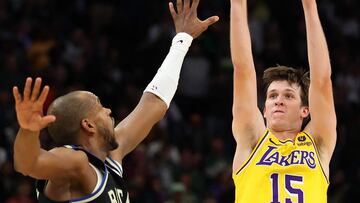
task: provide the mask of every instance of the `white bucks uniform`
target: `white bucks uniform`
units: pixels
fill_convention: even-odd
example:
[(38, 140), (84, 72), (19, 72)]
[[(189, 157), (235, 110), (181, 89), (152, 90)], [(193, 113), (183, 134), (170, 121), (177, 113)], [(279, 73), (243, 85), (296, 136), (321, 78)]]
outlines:
[(110, 158), (106, 158), (105, 162), (102, 161), (89, 152), (78, 146), (66, 145), (65, 147), (74, 149), (84, 151), (88, 157), (89, 161), (91, 165), (95, 170), (98, 178), (96, 186), (92, 193), (83, 197), (69, 200), (65, 201), (55, 201), (51, 200), (45, 196), (44, 191), (47, 181), (48, 180), (37, 180), (36, 186), (38, 197), (39, 203), (103, 203), (129, 203), (129, 195), (122, 177), (122, 166), (116, 161)]

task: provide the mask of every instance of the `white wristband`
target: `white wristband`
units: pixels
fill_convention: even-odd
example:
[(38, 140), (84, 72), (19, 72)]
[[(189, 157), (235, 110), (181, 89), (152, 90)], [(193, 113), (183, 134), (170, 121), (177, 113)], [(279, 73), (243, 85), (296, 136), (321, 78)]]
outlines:
[(193, 38), (192, 36), (186, 33), (179, 33), (172, 39), (172, 45), (168, 54), (161, 65), (153, 79), (148, 85), (144, 91), (145, 92), (150, 92), (156, 95), (160, 98), (166, 103), (167, 107), (169, 107), (171, 101), (176, 91), (180, 74), (180, 72), (184, 58), (192, 42)]
[(193, 38), (192, 36), (186, 33), (182, 32), (180, 32), (173, 38), (172, 43), (171, 49), (177, 49), (184, 52), (186, 55), (186, 53), (192, 42)]

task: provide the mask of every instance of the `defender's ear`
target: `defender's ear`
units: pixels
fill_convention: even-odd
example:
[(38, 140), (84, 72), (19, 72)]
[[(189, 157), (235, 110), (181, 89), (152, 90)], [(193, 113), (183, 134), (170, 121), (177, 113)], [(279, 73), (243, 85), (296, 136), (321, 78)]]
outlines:
[(82, 129), (92, 134), (96, 132), (95, 127), (95, 125), (88, 119), (82, 119), (81, 124)]

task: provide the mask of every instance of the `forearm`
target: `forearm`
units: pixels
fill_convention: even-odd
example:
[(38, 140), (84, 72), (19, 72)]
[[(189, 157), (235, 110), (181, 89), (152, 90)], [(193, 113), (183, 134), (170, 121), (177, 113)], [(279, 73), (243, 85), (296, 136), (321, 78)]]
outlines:
[(190, 46), (193, 39), (191, 36), (185, 33), (179, 33), (173, 38), (172, 45), (168, 54), (164, 60), (157, 73), (153, 79), (146, 88), (144, 92), (149, 92), (154, 94), (158, 96), (162, 100), (166, 103), (167, 107), (169, 107), (171, 101), (177, 89), (180, 72), (184, 58)]
[(248, 23), (247, 20), (247, 4), (246, 0), (231, 0), (231, 13), (230, 40), (231, 54), (232, 60), (234, 67), (234, 81), (233, 110), (234, 118), (244, 115), (244, 111), (253, 111), (256, 106), (257, 102), (257, 98), (256, 91), (254, 92), (254, 88), (256, 90), (256, 74), (254, 66), (251, 48), (251, 41)]
[(248, 23), (247, 10), (247, 2), (244, 0), (238, 1), (240, 0), (231, 0), (231, 7), (230, 30), (230, 44), (232, 61), (235, 69), (240, 69), (240, 71), (247, 71), (251, 70), (251, 71), (255, 72), (254, 69), (252, 53), (251, 48), (251, 41)]
[(39, 133), (41, 132), (34, 132), (23, 129), (20, 128), (16, 137), (14, 145), (14, 166), (17, 171), (22, 173), (25, 175), (29, 175), (30, 172), (40, 154), (40, 148)]
[(179, 33), (174, 38), (170, 50), (152, 81), (148, 85), (144, 91), (144, 93), (139, 103), (136, 107), (115, 129), (117, 137), (117, 140), (120, 145), (117, 150), (114, 151), (111, 156), (120, 162), (123, 157), (132, 150), (146, 137), (153, 126), (155, 124), (164, 116), (177, 89), (180, 72), (184, 58), (193, 39), (191, 36), (185, 33)]
[(308, 57), (310, 69), (310, 75), (312, 83), (317, 81), (320, 82), (329, 81), (331, 74), (331, 68), (329, 54), (326, 40), (318, 14), (317, 7), (315, 0), (310, 2), (304, 3), (303, 1), (303, 6), (305, 17), (306, 29), (307, 35)]

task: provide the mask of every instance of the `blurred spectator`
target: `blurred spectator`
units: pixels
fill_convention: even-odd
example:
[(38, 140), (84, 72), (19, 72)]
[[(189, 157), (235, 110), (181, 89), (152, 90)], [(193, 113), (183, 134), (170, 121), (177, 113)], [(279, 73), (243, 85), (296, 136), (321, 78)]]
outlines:
[(32, 196), (33, 192), (33, 186), (29, 181), (25, 180), (20, 180), (17, 184), (15, 192), (16, 192), (13, 196), (9, 197), (5, 202), (6, 203), (35, 203), (35, 201)]

